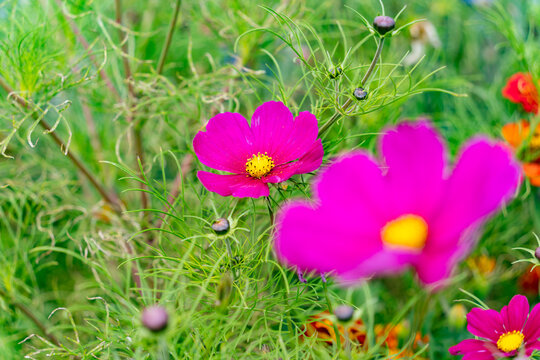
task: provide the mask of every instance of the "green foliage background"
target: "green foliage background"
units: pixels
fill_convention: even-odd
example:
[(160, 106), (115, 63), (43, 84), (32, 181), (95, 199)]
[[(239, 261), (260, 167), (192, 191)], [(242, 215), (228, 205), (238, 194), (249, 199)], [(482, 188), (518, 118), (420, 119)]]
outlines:
[[(262, 101), (282, 100), (295, 112), (309, 110), (324, 124), (351, 97), (375, 54), (377, 38), (369, 28), (372, 19), (383, 11), (378, 0), (297, 0), (263, 1), (240, 0), (182, 1), (162, 70), (158, 66), (176, 3), (160, 1), (44, 0), (4, 0), (0, 2), (0, 142), (0, 284), (0, 344), (2, 359), (148, 359), (340, 359), (388, 359), (387, 349), (374, 339), (374, 325), (408, 321), (413, 325), (422, 313), (421, 331), (432, 339), (419, 356), (431, 359), (451, 359), (446, 349), (469, 335), (463, 326), (449, 326), (450, 309), (455, 301), (477, 302), (472, 294), (497, 310), (519, 291), (516, 280), (527, 268), (516, 260), (537, 261), (515, 248), (535, 249), (540, 217), (538, 190), (525, 182), (515, 201), (489, 223), (473, 256), (484, 254), (496, 259), (496, 271), (483, 277), (463, 263), (449, 288), (436, 294), (428, 305), (412, 273), (370, 282), (346, 290), (312, 275), (306, 284), (300, 283), (295, 272), (280, 265), (273, 255), (267, 204), (262, 200), (223, 198), (207, 192), (196, 179), (196, 170), (203, 168), (194, 157), (191, 143), (194, 136), (216, 112), (235, 111), (249, 116)], [(324, 135), (325, 161), (343, 151), (360, 147), (374, 150), (378, 132), (403, 118), (430, 117), (446, 139), (454, 156), (463, 142), (478, 132), (499, 138), (501, 126), (526, 116), (500, 95), (508, 76), (522, 70), (540, 78), (539, 2), (535, 0), (502, 0), (487, 6), (465, 4), (462, 0), (383, 1), (386, 15), (400, 14), (396, 25), (402, 29), (386, 41), (380, 62), (367, 86), (369, 99), (358, 103)], [(329, 346), (312, 339), (300, 340), (303, 324), (314, 314), (343, 303), (354, 306), (367, 327), (369, 350), (349, 354), (338, 345)], [(401, 63), (412, 45), (408, 25), (425, 18), (434, 24), (441, 41), (440, 48), (426, 47), (426, 55), (416, 67)], [(140, 325), (140, 310), (155, 303), (165, 306), (171, 317), (167, 331), (152, 335)], [(273, 211), (287, 198), (309, 196), (309, 175), (289, 180), (287, 188), (271, 189)], [(116, 213), (67, 155), (74, 154), (121, 210)], [(228, 236), (216, 236), (209, 227), (216, 217), (228, 217), (234, 226)], [(332, 80), (328, 71), (341, 66), (344, 74)], [(538, 294), (529, 294), (531, 302), (538, 302)], [(232, 259), (227, 250), (227, 240), (231, 242)], [(44, 121), (53, 131), (42, 131)]]

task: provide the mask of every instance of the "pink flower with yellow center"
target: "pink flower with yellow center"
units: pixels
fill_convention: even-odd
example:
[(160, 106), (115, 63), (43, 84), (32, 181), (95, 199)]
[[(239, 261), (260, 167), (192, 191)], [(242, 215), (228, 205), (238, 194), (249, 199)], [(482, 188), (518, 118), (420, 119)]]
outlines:
[(450, 348), (449, 352), (453, 355), (464, 355), (463, 359), (472, 360), (492, 360), (512, 357), (524, 353), (528, 358), (536, 350), (540, 350), (540, 315), (540, 304), (536, 305), (529, 314), (529, 304), (526, 297), (521, 295), (515, 295), (507, 306), (504, 306), (500, 312), (493, 310), (486, 310), (478, 308), (474, 308), (467, 314), (468, 329), (470, 333), (482, 339), (467, 339)]
[(352, 282), (372, 276), (403, 271), (409, 265), (415, 268), (421, 281), (426, 284), (436, 283), (449, 277), (456, 263), (470, 251), (483, 222), (513, 196), (520, 182), (520, 169), (510, 150), (501, 144), (482, 138), (473, 139), (464, 147), (453, 170), (448, 166), (445, 147), (428, 121), (420, 121), (401, 124), (385, 132), (380, 141), (381, 160), (375, 159), (364, 151), (355, 151), (339, 157), (318, 176), (313, 186), (315, 202), (295, 201), (288, 204), (278, 213), (275, 240), (276, 253), (281, 260), (303, 271), (315, 271), (321, 273), (334, 273), (341, 281)]
[(232, 175), (222, 175), (200, 170), (197, 175), (199, 179), (208, 190), (223, 196), (247, 197), (256, 198), (269, 195), (268, 183), (281, 183), (296, 174), (308, 173), (319, 168), (324, 154), (321, 140), (317, 139), (318, 133), (318, 123), (316, 117), (308, 112), (301, 112), (295, 118), (283, 103), (271, 101), (263, 104), (256, 109), (249, 124), (243, 116), (237, 113), (222, 113), (212, 117), (206, 126), (206, 131), (199, 131), (193, 141), (194, 150), (200, 162), (211, 168), (232, 173)]

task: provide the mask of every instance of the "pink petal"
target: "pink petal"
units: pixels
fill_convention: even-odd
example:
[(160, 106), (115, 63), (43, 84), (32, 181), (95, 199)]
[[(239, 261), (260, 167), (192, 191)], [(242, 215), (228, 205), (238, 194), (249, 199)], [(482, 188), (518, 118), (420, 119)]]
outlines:
[(367, 231), (356, 224), (344, 222), (340, 213), (328, 208), (314, 208), (305, 202), (297, 201), (285, 206), (279, 213), (277, 217), (277, 230), (275, 236), (275, 248), (279, 258), (289, 264), (297, 267), (304, 271), (316, 271), (320, 273), (336, 272), (338, 275), (350, 270), (380, 249), (380, 243), (375, 239), (369, 239), (361, 235)]
[(257, 198), (270, 195), (268, 186), (260, 180), (248, 176), (244, 174), (234, 175), (224, 175), (216, 174), (204, 171), (199, 171), (197, 174), (198, 178), (207, 190), (217, 193), (222, 196), (232, 196), (240, 198), (250, 197), (251, 198)]
[(482, 351), (484, 352), (479, 352), (469, 353), (464, 356), (461, 360), (496, 360), (495, 356), (491, 353), (487, 351)]
[(322, 162), (323, 152), (322, 142), (319, 140), (314, 143), (312, 149), (305, 155), (297, 161), (276, 166), (267, 176), (262, 179), (264, 183), (277, 183), (285, 181), (295, 174), (300, 174), (313, 171), (319, 168)]
[(486, 342), (482, 340), (472, 339), (466, 339), (455, 345), (449, 348), (450, 355), (461, 355), (473, 352), (478, 352), (486, 350)]
[(298, 160), (299, 166), (297, 169), (295, 174), (302, 174), (311, 172), (317, 170), (321, 166), (324, 154), (324, 150), (320, 139), (314, 142), (309, 150)]
[(486, 140), (475, 140), (465, 147), (448, 182), (445, 198), (439, 216), (430, 225), (430, 240), (426, 246), (426, 251), (444, 251), (449, 247), (456, 247), (456, 240), (461, 238), (460, 234), (473, 225), (477, 224), (497, 210), (507, 201), (512, 198), (519, 184), (520, 178), (520, 167), (509, 150), (503, 144), (495, 144)]
[(537, 341), (540, 336), (540, 304), (536, 304), (533, 308), (529, 315), (528, 319), (523, 330), (523, 333), (525, 337), (525, 342), (527, 343), (533, 341)]
[(512, 331), (516, 330), (521, 332), (529, 314), (529, 305), (528, 301), (526, 297), (522, 295), (515, 295), (511, 300), (508, 305), (503, 307), (501, 311), (501, 315), (506, 331)]
[(342, 283), (349, 284), (353, 284), (359, 280), (368, 278), (374, 276), (379, 276), (383, 275), (396, 274), (402, 271), (411, 263), (415, 261), (418, 255), (413, 253), (408, 252), (388, 251), (383, 249), (372, 256), (364, 260), (355, 268), (342, 274), (339, 279)]
[(534, 342), (526, 343), (525, 347), (526, 349), (526, 354), (527, 356), (531, 356), (535, 349), (536, 350), (540, 350), (540, 341), (532, 341)]
[(502, 318), (499, 312), (490, 309), (486, 310), (478, 308), (474, 308), (467, 314), (467, 320), (468, 324), (467, 328), (473, 335), (489, 339), (496, 343), (500, 336), (506, 332), (503, 326)]
[[(433, 290), (440, 290), (445, 285), (444, 281), (451, 276), (453, 270), (460, 260), (462, 260), (470, 251), (479, 235), (479, 226), (473, 226), (458, 236), (461, 236), (453, 241), (453, 246), (445, 248), (444, 251), (439, 251), (436, 247), (430, 246), (426, 246), (415, 265), (419, 278), (424, 284), (428, 284), (434, 286)], [(427, 243), (432, 242), (432, 235), (428, 235)]]
[(393, 218), (406, 213), (412, 213), (420, 215), (428, 221), (433, 211), (438, 209), (443, 189), (443, 176), (446, 154), (442, 141), (428, 121), (418, 121), (416, 122), (404, 122), (389, 130), (382, 136), (380, 144), (381, 151), (388, 168), (386, 176), (389, 194), (387, 208)]
[(317, 138), (318, 130), (318, 125), (315, 116), (307, 112), (301, 112), (293, 121), (293, 116), (289, 109), (281, 102), (269, 101), (258, 107), (252, 116), (251, 127), (255, 140), (255, 146), (254, 150), (257, 152), (266, 153), (271, 156), (276, 164), (282, 164), (291, 161), (296, 160), (309, 151)]
[(339, 214), (345, 221), (367, 230), (365, 236), (374, 237), (380, 237), (380, 230), (389, 219), (386, 213), (387, 208), (386, 204), (387, 200), (382, 173), (379, 167), (367, 153), (360, 151), (354, 151), (342, 156), (320, 173), (313, 186), (315, 195), (324, 206)]
[(194, 150), (200, 162), (207, 166), (218, 170), (236, 173), (245, 173), (245, 165), (248, 159), (253, 153), (252, 148), (253, 136), (246, 119), (242, 115), (235, 113), (222, 113), (211, 118), (206, 126), (206, 131), (199, 131), (196, 135), (193, 141)]

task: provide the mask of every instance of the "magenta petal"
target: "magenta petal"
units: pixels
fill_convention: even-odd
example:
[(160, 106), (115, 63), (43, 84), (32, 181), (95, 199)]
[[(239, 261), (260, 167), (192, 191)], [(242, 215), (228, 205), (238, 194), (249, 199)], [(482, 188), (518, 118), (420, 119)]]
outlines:
[(200, 162), (207, 166), (218, 170), (236, 173), (244, 173), (247, 160), (253, 153), (252, 148), (253, 136), (246, 120), (242, 115), (235, 113), (222, 113), (211, 118), (206, 126), (206, 131), (199, 131), (196, 135), (193, 141), (194, 150)]
[(339, 212), (344, 221), (350, 222), (368, 230), (366, 235), (372, 237), (379, 237), (381, 229), (389, 219), (385, 213), (387, 200), (382, 173), (379, 167), (369, 155), (360, 151), (354, 151), (342, 156), (320, 173), (313, 186), (315, 194), (320, 203), (336, 212)]
[(312, 150), (297, 161), (276, 166), (267, 176), (262, 179), (264, 183), (277, 183), (285, 181), (295, 174), (300, 174), (316, 170), (322, 164), (323, 150), (321, 140), (319, 140), (313, 144)]
[(490, 352), (486, 350), (485, 351), (470, 353), (466, 354), (461, 360), (494, 360), (496, 359), (494, 355)]
[(415, 267), (419, 278), (424, 284), (435, 284), (441, 282), (450, 276), (456, 261), (456, 251), (446, 251), (448, 252), (436, 253), (425, 253), (421, 254)]
[(522, 295), (515, 295), (511, 300), (508, 305), (503, 307), (501, 311), (501, 315), (504, 326), (507, 331), (522, 331), (526, 321), (529, 314), (529, 305), (528, 301), (526, 297)]
[(478, 308), (473, 308), (467, 315), (467, 320), (468, 324), (467, 328), (473, 335), (489, 339), (495, 342), (499, 339), (500, 336), (506, 332), (503, 326), (502, 318), (499, 312), (490, 309), (486, 310)]
[(387, 131), (381, 139), (380, 148), (388, 169), (386, 176), (390, 194), (387, 207), (393, 218), (406, 213), (412, 213), (420, 215), (427, 219), (439, 206), (443, 188), (443, 174), (445, 167), (445, 150), (442, 142), (435, 130), (427, 121), (401, 123), (394, 128)]
[(530, 357), (535, 350), (540, 350), (540, 341), (532, 341), (534, 342), (526, 343), (525, 347), (526, 349), (526, 355)]
[(319, 139), (314, 142), (309, 150), (297, 161), (299, 166), (296, 170), (295, 174), (302, 174), (314, 171), (318, 169), (321, 166), (324, 154), (324, 152), (321, 140)]
[(204, 171), (199, 171), (197, 174), (198, 178), (208, 191), (217, 193), (222, 196), (231, 196), (242, 198), (248, 197), (253, 198), (257, 198), (270, 195), (268, 186), (260, 180), (248, 176), (244, 174), (234, 175), (224, 175), (216, 174)]
[(472, 339), (467, 339), (462, 341), (456, 345), (449, 348), (450, 355), (461, 355), (466, 354), (472, 352), (477, 352), (481, 351), (486, 350), (486, 342), (482, 340)]
[(402, 271), (411, 263), (415, 261), (418, 255), (413, 253), (408, 252), (388, 251), (383, 249), (369, 258), (364, 260), (356, 267), (350, 271), (348, 271), (340, 276), (340, 280), (346, 284), (356, 282), (359, 280), (371, 277), (376, 275), (379, 276), (381, 275), (396, 274)]
[(320, 208), (314, 208), (304, 202), (296, 201), (285, 206), (279, 213), (277, 217), (277, 230), (275, 236), (275, 246), (278, 257), (289, 265), (293, 265), (305, 271), (316, 271), (322, 273), (335, 272), (339, 275), (354, 268), (359, 263), (379, 250), (380, 246), (377, 240), (369, 239), (358, 235), (364, 232), (358, 225), (344, 222), (339, 213), (324, 210)]
[(536, 304), (533, 308), (529, 315), (528, 319), (523, 330), (523, 333), (525, 337), (525, 342), (527, 343), (533, 341), (537, 341), (540, 336), (540, 304)]
[(273, 159), (276, 164), (281, 164), (298, 159), (312, 148), (313, 144), (317, 139), (318, 133), (318, 125), (317, 120), (314, 115), (307, 112), (301, 112), (293, 121), (293, 116), (289, 109), (281, 102), (270, 101), (263, 104), (257, 108), (252, 117), (251, 128), (255, 138), (255, 150), (262, 153), (267, 152)]
[(449, 181), (443, 206), (439, 215), (430, 225), (430, 241), (426, 246), (426, 250), (442, 251), (449, 246), (455, 246), (455, 240), (460, 238), (459, 234), (472, 225), (477, 224), (487, 216), (497, 210), (508, 200), (513, 196), (519, 184), (520, 178), (520, 167), (509, 150), (503, 144), (494, 144), (485, 140), (476, 140), (467, 145), (461, 155)]

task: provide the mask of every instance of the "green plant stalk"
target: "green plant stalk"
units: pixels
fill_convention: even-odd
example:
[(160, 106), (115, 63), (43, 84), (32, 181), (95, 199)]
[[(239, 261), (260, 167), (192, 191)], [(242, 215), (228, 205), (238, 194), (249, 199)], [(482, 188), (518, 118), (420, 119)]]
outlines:
[(121, 101), (121, 97), (111, 80), (102, 68), (101, 70), (98, 62), (93, 54), (90, 49), (90, 45), (72, 18), (71, 18), (64, 13), (63, 9), (62, 0), (56, 0), (57, 6), (61, 9), (60, 11), (62, 15), (69, 25), (72, 32), (83, 47), (86, 51), (92, 63), (97, 70), (100, 77), (105, 83), (105, 84), (109, 90), (114, 96), (119, 103)]
[[(125, 79), (128, 88), (127, 105), (127, 122), (133, 124), (135, 117), (135, 112), (133, 109), (136, 99), (136, 95), (133, 82), (134, 81), (131, 69), (127, 55), (128, 51), (127, 33), (124, 34), (123, 30), (119, 27), (119, 35), (122, 43), (121, 47), (122, 53), (122, 59), (125, 75)], [(143, 178), (143, 170), (145, 167), (145, 163), (144, 150), (141, 133), (142, 124), (134, 124), (133, 131), (135, 150), (135, 164), (141, 163), (139, 175)], [(115, 0), (115, 8), (116, 22), (121, 28), (122, 24), (122, 4), (121, 0)], [(146, 191), (140, 191), (141, 203), (142, 208), (147, 209), (149, 206), (148, 195)], [(147, 190), (147, 186), (143, 183), (141, 183), (142, 190)], [(148, 213), (144, 212), (144, 218), (146, 219)]]
[(166, 57), (168, 53), (174, 32), (178, 17), (181, 4), (181, 0), (177, 0), (174, 12), (169, 27), (165, 42), (161, 52), (160, 57), (157, 68), (157, 73), (160, 74), (162, 73), (165, 62)]
[[(78, 157), (68, 150), (66, 155), (72, 162), (94, 187), (105, 201), (113, 206), (113, 210), (118, 214), (121, 214), (122, 207), (118, 198), (115, 194), (110, 194)], [(0, 86), (24, 109), (32, 110), (32, 117), (36, 120), (38, 120), (38, 116), (28, 101), (16, 94), (14, 92), (4, 80), (3, 78), (0, 78)], [(56, 133), (51, 130), (50, 126), (46, 123), (44, 119), (40, 119), (39, 124), (53, 139), (60, 149), (66, 149), (66, 146)]]
[(24, 305), (11, 299), (3, 290), (0, 290), (0, 296), (2, 297), (9, 303), (14, 307), (18, 309), (37, 326), (40, 330), (50, 342), (59, 347), (61, 347), (61, 344), (57, 338), (51, 333), (47, 330), (47, 326), (42, 322)]
[[(370, 77), (373, 72), (382, 52), (385, 37), (382, 37), (377, 47), (376, 52), (368, 69), (361, 81), (361, 87), (365, 86), (366, 82), (368, 81)], [(329, 122), (326, 122), (320, 130), (318, 136), (320, 137), (329, 130), (329, 128), (343, 116), (342, 112), (338, 111), (330, 118)], [(341, 107), (342, 111), (344, 112), (353, 104), (353, 100), (349, 97)]]

